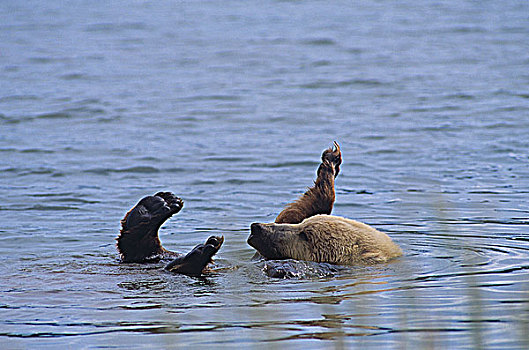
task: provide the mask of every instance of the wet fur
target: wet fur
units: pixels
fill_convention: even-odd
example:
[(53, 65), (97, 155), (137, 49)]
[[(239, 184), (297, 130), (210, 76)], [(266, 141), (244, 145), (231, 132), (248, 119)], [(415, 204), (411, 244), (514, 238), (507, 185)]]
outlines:
[(335, 199), (334, 180), (339, 172), (342, 159), (339, 145), (335, 142), (335, 149), (329, 148), (322, 153), (322, 162), (318, 169), (318, 175), (314, 185), (296, 201), (290, 204), (279, 214), (274, 223), (266, 224), (255, 223), (251, 225), (251, 234), (247, 242), (257, 250), (256, 256), (261, 256), (269, 260), (278, 259), (292, 259), (344, 265), (381, 263), (402, 255), (401, 249), (385, 234), (365, 224), (345, 218), (330, 215)]
[(285, 209), (277, 216), (275, 223), (283, 223), (296, 224), (301, 222), (305, 219), (312, 216), (320, 214), (329, 214), (332, 212), (335, 196), (334, 181), (340, 170), (340, 165), (342, 161), (340, 148), (338, 143), (334, 142), (334, 149), (330, 148), (324, 151), (321, 158), (322, 162), (317, 171), (317, 178), (313, 186), (308, 189), (299, 199), (287, 205)]
[(389, 236), (363, 223), (341, 217), (328, 215), (315, 215), (298, 224), (252, 224), (252, 233), (247, 242), (256, 249), (267, 259), (293, 259), (345, 265), (381, 263), (402, 255), (401, 249), (393, 242)]
[(189, 275), (197, 276), (203, 273), (207, 268), (208, 264), (212, 263), (212, 258), (223, 245), (224, 237), (210, 236), (204, 244), (196, 245), (187, 255), (179, 254), (165, 249), (160, 242), (158, 235), (159, 229), (164, 222), (183, 208), (183, 201), (170, 192), (159, 192), (152, 196), (143, 197), (125, 216), (121, 221), (122, 227), (117, 240), (117, 246), (122, 262), (134, 262), (138, 263), (153, 262), (163, 259), (175, 259), (164, 268), (169, 271)]
[(180, 254), (166, 250), (162, 245), (158, 236), (158, 231), (162, 224), (173, 215), (179, 212), (183, 206), (183, 201), (170, 192), (159, 192), (152, 196), (148, 196), (144, 198), (134, 207), (129, 211), (121, 221), (122, 228), (117, 239), (117, 247), (120, 257), (123, 262), (142, 262), (155, 261), (166, 258), (174, 258), (179, 256)]

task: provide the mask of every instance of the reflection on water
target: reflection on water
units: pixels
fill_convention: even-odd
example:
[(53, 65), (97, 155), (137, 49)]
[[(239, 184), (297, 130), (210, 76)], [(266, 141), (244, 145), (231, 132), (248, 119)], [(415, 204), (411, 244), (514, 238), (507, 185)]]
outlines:
[[(229, 2), (220, 7), (212, 3), (95, 3), (78, 0), (70, 3), (4, 1), (0, 9), (0, 52), (0, 197), (1, 218), (0, 341), (5, 348), (64, 347), (171, 348), (216, 345), (264, 348), (529, 348), (528, 216), (529, 104), (527, 65), (528, 5), (527, 1), (422, 3), (403, 1), (396, 3), (364, 1), (354, 3), (272, 2), (266, 7)], [(302, 262), (252, 262), (253, 251), (246, 243), (250, 223), (272, 221), (284, 205), (303, 192), (313, 181), (321, 152), (337, 139), (345, 160), (336, 182), (337, 202), (333, 213), (362, 221), (388, 233), (406, 254), (390, 263), (376, 266), (335, 266)], [(161, 229), (160, 237), (168, 249), (185, 252), (214, 233), (226, 237), (214, 273), (200, 279), (166, 273), (162, 265), (119, 264), (114, 246), (120, 219), (141, 197), (161, 190), (172, 190), (185, 200), (185, 208)], [(277, 269), (279, 278), (268, 278), (266, 270)]]

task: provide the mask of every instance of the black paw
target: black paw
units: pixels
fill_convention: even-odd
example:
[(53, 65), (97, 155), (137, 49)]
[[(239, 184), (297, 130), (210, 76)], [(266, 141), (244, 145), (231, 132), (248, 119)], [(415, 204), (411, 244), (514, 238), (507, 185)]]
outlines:
[(168, 192), (160, 192), (152, 196), (147, 196), (140, 200), (137, 205), (128, 212), (122, 222), (122, 227), (124, 231), (127, 231), (141, 226), (143, 230), (150, 229), (157, 229), (164, 222), (173, 215), (179, 212), (183, 206), (183, 200), (172, 193)]
[(174, 194), (170, 192), (159, 192), (154, 195), (154, 197), (160, 197), (164, 202), (164, 207), (168, 208), (169, 209), (169, 213), (172, 215), (179, 212), (183, 207), (184, 203), (182, 199), (178, 197)]
[(212, 258), (218, 251), (222, 245), (225, 237), (210, 236), (207, 240), (205, 244), (200, 244), (196, 246), (188, 253), (184, 256), (179, 257), (174, 260), (164, 268), (168, 271), (194, 276), (198, 276), (207, 271), (208, 264), (212, 263)]

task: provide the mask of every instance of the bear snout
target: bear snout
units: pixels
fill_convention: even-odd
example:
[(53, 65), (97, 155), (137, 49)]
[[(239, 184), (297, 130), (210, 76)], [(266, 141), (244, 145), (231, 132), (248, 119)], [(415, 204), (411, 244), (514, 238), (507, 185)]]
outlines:
[(251, 231), (252, 235), (253, 233), (257, 233), (261, 232), (261, 224), (259, 223), (252, 223), (251, 226)]
[(261, 236), (261, 233), (262, 229), (261, 224), (257, 223), (252, 223), (250, 227), (251, 228), (251, 232), (249, 238), (248, 236), (247, 242), (252, 246), (253, 246), (252, 243), (253, 242), (257, 239), (257, 237)]

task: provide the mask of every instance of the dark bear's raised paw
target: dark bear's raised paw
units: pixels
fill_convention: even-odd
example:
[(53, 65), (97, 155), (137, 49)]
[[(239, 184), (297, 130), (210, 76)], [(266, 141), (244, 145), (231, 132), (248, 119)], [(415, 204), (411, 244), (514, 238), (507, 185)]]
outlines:
[(224, 236), (210, 236), (207, 240), (205, 244), (200, 244), (194, 247), (190, 252), (183, 256), (178, 257), (166, 266), (165, 270), (172, 272), (195, 276), (201, 275), (207, 268), (208, 264), (212, 263), (213, 256), (218, 252), (224, 241)]
[(122, 228), (117, 238), (117, 246), (122, 262), (133, 262), (140, 263), (157, 261), (170, 258), (174, 260), (166, 266), (166, 270), (173, 272), (196, 276), (200, 275), (207, 270), (207, 265), (212, 263), (212, 257), (218, 252), (224, 241), (224, 236), (210, 236), (205, 243), (197, 245), (186, 256), (168, 250), (163, 247), (158, 236), (159, 229), (164, 222), (182, 209), (184, 203), (182, 199), (170, 192), (159, 192), (154, 195), (144, 197), (128, 212), (122, 220)]
[(155, 197), (159, 197), (163, 199), (165, 202), (165, 206), (169, 208), (169, 212), (172, 216), (173, 215), (177, 213), (182, 209), (184, 204), (183, 200), (179, 197), (170, 192), (159, 192), (155, 194)]
[(121, 221), (122, 227), (119, 235), (117, 239), (117, 247), (123, 262), (142, 262), (148, 260), (155, 260), (161, 258), (165, 255), (169, 255), (174, 256), (175, 254), (164, 249), (161, 244), (158, 237), (158, 231), (162, 224), (173, 215), (179, 212), (183, 206), (183, 200), (170, 192), (159, 192), (152, 196), (147, 196), (141, 199), (125, 216)]

